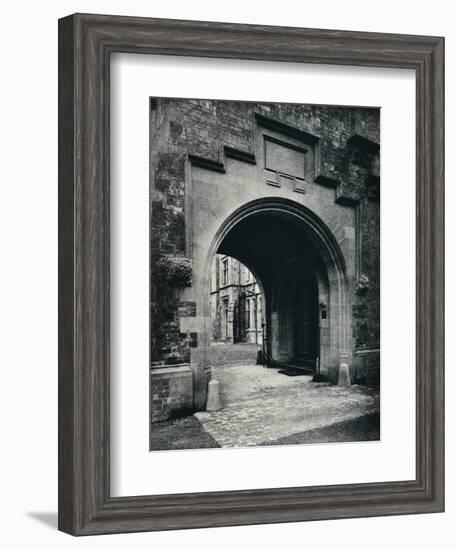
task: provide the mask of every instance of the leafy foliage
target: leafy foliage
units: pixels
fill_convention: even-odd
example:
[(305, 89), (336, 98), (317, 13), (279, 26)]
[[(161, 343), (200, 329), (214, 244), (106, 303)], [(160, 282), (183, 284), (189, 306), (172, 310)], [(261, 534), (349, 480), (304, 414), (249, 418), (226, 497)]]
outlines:
[(191, 286), (192, 282), (192, 267), (191, 260), (183, 256), (164, 256), (157, 264), (157, 274), (161, 279), (171, 285), (181, 287)]

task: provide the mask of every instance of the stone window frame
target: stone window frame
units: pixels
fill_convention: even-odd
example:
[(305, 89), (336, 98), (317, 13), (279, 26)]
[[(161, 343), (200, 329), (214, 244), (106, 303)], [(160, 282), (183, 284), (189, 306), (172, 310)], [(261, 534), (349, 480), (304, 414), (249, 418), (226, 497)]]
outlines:
[(227, 257), (222, 260), (222, 285), (220, 286), (227, 286), (229, 283), (229, 258)]
[(250, 330), (251, 326), (251, 300), (250, 298), (246, 298), (246, 330)]

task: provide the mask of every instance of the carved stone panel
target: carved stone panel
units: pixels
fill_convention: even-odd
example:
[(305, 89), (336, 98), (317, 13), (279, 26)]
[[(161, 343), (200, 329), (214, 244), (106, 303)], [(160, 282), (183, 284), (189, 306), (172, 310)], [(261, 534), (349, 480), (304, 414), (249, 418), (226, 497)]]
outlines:
[(279, 140), (274, 139), (265, 135), (265, 169), (291, 176), (296, 178), (305, 179), (305, 155), (307, 150)]

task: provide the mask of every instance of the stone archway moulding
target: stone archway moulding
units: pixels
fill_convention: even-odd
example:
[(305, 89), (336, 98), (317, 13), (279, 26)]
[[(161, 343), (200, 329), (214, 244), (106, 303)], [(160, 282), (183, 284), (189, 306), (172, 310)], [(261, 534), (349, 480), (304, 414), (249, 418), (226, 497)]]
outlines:
[[(302, 225), (319, 253), (327, 272), (333, 306), (337, 310), (336, 335), (337, 339), (336, 346), (340, 362), (346, 363), (352, 354), (350, 323), (351, 321), (349, 302), (349, 280), (344, 257), (336, 238), (328, 227), (316, 214), (306, 207), (289, 199), (274, 197), (266, 197), (248, 202), (231, 213), (220, 226), (214, 236), (206, 257), (204, 271), (206, 275), (205, 286), (208, 290), (204, 306), (204, 316), (209, 319), (209, 278), (211, 263), (221, 243), (234, 227), (247, 218), (254, 215), (271, 213), (283, 215)], [(207, 325), (206, 330), (210, 330)]]

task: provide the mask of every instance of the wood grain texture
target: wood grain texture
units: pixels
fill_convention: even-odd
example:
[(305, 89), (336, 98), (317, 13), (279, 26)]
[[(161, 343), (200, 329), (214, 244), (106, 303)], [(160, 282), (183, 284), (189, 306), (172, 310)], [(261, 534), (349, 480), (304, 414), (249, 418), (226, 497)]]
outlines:
[[(444, 39), (432, 37), (184, 21), (76, 14), (59, 21), (59, 529), (77, 535), (252, 524), (443, 511), (444, 501), (444, 357), (444, 83)], [(110, 52), (125, 52), (366, 66), (409, 68), (416, 70), (417, 94), (417, 238), (416, 325), (417, 335), (416, 396), (417, 422), (416, 445), (416, 480), (397, 482), (133, 497), (111, 498), (109, 492), (110, 427), (109, 348), (109, 65)]]
[[(58, 246), (59, 250), (58, 269), (59, 299), (58, 303), (59, 313), (58, 359), (59, 363), (58, 398), (59, 445), (58, 451), (59, 487), (59, 500), (58, 511), (60, 529), (74, 533), (74, 519), (75, 515), (73, 454), (74, 450), (74, 408), (73, 389), (74, 357), (73, 336), (74, 302), (71, 289), (74, 288), (74, 268), (73, 257), (74, 235), (74, 180), (73, 176), (74, 156), (73, 138), (75, 117), (67, 115), (73, 112), (74, 98), (74, 49), (73, 45), (74, 29), (74, 19), (66, 19), (59, 24), (59, 94), (58, 109), (59, 113), (58, 170), (59, 185), (58, 202)], [(66, 473), (64, 482), (61, 476), (64, 471)]]

